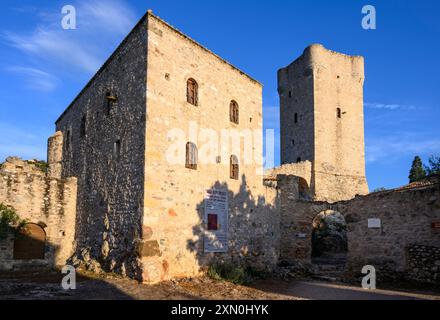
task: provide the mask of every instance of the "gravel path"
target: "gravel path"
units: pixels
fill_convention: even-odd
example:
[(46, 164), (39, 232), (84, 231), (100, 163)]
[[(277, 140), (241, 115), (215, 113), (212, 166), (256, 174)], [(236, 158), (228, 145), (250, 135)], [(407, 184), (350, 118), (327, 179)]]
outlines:
[(0, 299), (27, 299), (31, 300), (40, 299), (48, 300), (69, 299), (80, 299), (85, 300), (102, 299), (106, 300), (115, 299), (168, 300), (206, 299), (227, 300), (247, 299), (252, 300), (292, 300), (315, 299), (353, 299), (360, 300), (371, 299), (382, 300), (433, 299), (440, 300), (440, 293), (418, 292), (407, 292), (400, 290), (383, 290), (367, 291), (355, 286), (316, 281), (296, 280), (287, 281), (279, 280), (268, 280), (260, 281), (250, 286), (240, 286), (221, 281), (216, 281), (206, 278), (187, 279), (178, 281), (170, 281), (155, 285), (141, 284), (135, 281), (110, 275), (100, 276), (93, 274), (83, 274), (77, 276), (77, 289), (67, 291), (62, 289), (61, 284), (62, 274), (53, 272), (45, 273), (7, 274), (0, 274)]

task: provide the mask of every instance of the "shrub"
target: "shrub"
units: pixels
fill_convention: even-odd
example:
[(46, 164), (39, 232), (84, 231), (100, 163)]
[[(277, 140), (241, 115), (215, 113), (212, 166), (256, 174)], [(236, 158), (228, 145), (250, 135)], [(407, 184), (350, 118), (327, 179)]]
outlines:
[(14, 227), (19, 230), (23, 228), (27, 221), (21, 219), (13, 208), (7, 206), (2, 203), (0, 203), (0, 240), (5, 239), (7, 236), (8, 232), (11, 227)]
[(218, 280), (223, 280), (237, 284), (247, 284), (252, 283), (253, 279), (248, 269), (245, 269), (241, 267), (237, 267), (231, 264), (227, 263), (219, 264), (220, 263), (209, 266), (208, 271), (208, 276), (213, 279)]

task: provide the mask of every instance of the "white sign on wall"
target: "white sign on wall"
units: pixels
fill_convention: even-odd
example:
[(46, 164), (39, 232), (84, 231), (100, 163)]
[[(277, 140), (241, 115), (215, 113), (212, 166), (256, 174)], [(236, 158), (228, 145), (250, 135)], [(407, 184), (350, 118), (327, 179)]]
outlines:
[(381, 228), (381, 219), (377, 218), (370, 218), (372, 219), (368, 219), (368, 228)]
[(209, 189), (206, 193), (205, 197), (204, 216), (205, 233), (204, 240), (204, 252), (228, 252), (228, 190), (213, 189)]

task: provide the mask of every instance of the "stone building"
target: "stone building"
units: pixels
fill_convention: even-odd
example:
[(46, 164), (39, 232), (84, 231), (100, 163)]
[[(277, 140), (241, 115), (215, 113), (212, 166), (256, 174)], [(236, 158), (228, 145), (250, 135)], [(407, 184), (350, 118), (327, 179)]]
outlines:
[[(263, 239), (269, 232), (273, 238), (277, 237), (273, 222), (260, 211), (273, 204), (274, 192), (262, 186), (262, 88), (261, 84), (154, 15), (149, 11), (56, 122), (56, 129), (64, 134), (63, 177), (76, 176), (78, 180), (77, 228), (76, 235), (79, 258), (103, 268), (151, 281), (198, 273), (201, 261), (211, 255), (199, 255), (203, 250), (203, 202), (208, 189), (222, 189), (229, 194), (229, 210), (239, 217), (230, 220), (251, 223), (254, 216), (258, 216), (257, 231), (237, 225), (239, 236), (231, 247), (239, 255), (267, 255), (267, 262), (274, 261), (270, 244)], [(230, 136), (219, 142), (221, 130)], [(213, 136), (214, 142), (205, 146)]]
[(322, 45), (316, 44), (308, 47), (301, 56), (288, 66), (278, 71), (278, 88), (280, 97), (281, 141), (281, 164), (299, 163), (291, 167), (292, 171), (296, 166), (301, 172), (305, 161), (310, 161), (310, 171), (303, 178), (308, 182), (316, 200), (338, 201), (343, 199), (348, 200), (359, 194), (368, 194), (368, 187), (365, 175), (364, 129), (363, 108), (364, 60), (362, 56), (350, 56), (325, 49)]
[[(262, 87), (260, 83), (148, 11), (55, 123), (57, 133), (48, 140), (48, 173), (41, 172), (19, 160), (8, 160), (1, 170), (0, 201), (16, 208), (21, 217), (29, 217), (33, 223), (47, 228), (46, 259), (51, 266), (69, 263), (95, 271), (103, 270), (114, 272), (147, 282), (199, 275), (210, 263), (227, 262), (259, 270), (274, 271), (281, 265), (311, 265), (313, 222), (317, 215), (337, 212), (346, 223), (347, 254), (344, 263), (347, 271), (356, 276), (363, 264), (372, 263), (384, 273), (400, 272), (420, 281), (436, 282), (440, 279), (438, 258), (420, 258), (425, 255), (438, 256), (440, 244), (439, 180), (433, 179), (422, 188), (412, 188), (369, 194), (365, 175), (363, 109), (363, 58), (336, 53), (318, 45), (308, 46), (300, 58), (278, 72), (281, 119), (281, 166), (262, 175)], [(0, 264), (9, 268), (24, 262), (13, 259), (13, 247), (16, 239), (12, 236), (1, 244)]]

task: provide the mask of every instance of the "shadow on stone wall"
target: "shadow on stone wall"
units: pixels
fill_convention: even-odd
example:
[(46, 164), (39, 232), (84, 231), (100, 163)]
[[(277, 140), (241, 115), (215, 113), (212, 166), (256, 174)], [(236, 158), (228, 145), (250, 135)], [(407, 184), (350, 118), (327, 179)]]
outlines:
[[(208, 222), (205, 218), (205, 200), (201, 201), (196, 207), (201, 223), (193, 227), (193, 231), (196, 241), (189, 240), (187, 246), (188, 251), (195, 253), (198, 263), (202, 270), (206, 270), (209, 265), (220, 263), (229, 263), (238, 267), (251, 268), (257, 271), (271, 271), (276, 265), (279, 255), (279, 216), (277, 208), (277, 201), (274, 201), (275, 205), (263, 194), (254, 195), (249, 188), (245, 175), (242, 175), (239, 191), (235, 194), (230, 188), (228, 183), (215, 182), (210, 189), (214, 189), (227, 191), (229, 208), (228, 209), (229, 220), (228, 227), (228, 251), (225, 253), (219, 253), (205, 252), (204, 247), (205, 235), (208, 230)], [(266, 191), (275, 193), (275, 190), (268, 188)]]

